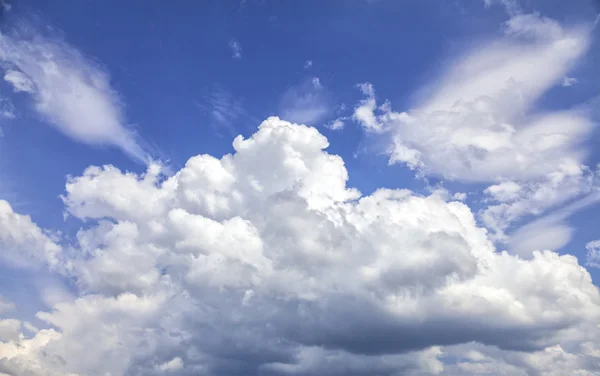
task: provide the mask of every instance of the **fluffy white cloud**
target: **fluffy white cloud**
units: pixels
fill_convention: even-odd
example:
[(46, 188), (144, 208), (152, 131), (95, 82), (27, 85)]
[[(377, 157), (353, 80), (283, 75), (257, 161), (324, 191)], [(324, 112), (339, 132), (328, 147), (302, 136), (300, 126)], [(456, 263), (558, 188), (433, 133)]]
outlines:
[[(78, 141), (94, 145), (110, 145), (118, 147), (135, 159), (145, 162), (148, 158), (136, 140), (135, 134), (127, 127), (122, 113), (120, 100), (116, 92), (111, 88), (108, 74), (100, 67), (65, 42), (55, 39), (46, 38), (22, 29), (18, 38), (0, 32), (0, 59), (8, 69), (5, 74), (4, 79), (13, 85), (14, 90), (28, 93), (34, 101), (36, 110), (44, 119), (66, 135)], [(29, 38), (22, 37), (29, 34)]]
[[(62, 272), (76, 283), (80, 297), (55, 304), (50, 312), (39, 313), (37, 317), (52, 326), (29, 337), (13, 332), (17, 324), (9, 323), (9, 336), (0, 343), (0, 373), (24, 375), (157, 375), (169, 371), (182, 375), (321, 375), (376, 374), (384, 375), (471, 374), (477, 369), (512, 368), (524, 374), (546, 371), (552, 359), (566, 359), (560, 370), (596, 372), (592, 358), (597, 351), (600, 314), (600, 294), (586, 270), (572, 256), (539, 250), (528, 261), (494, 249), (483, 228), (478, 228), (469, 207), (459, 202), (447, 202), (443, 194), (420, 196), (406, 190), (381, 189), (366, 197), (346, 185), (349, 176), (340, 157), (326, 153), (327, 139), (315, 129), (269, 117), (252, 137), (234, 139), (235, 153), (218, 158), (207, 155), (193, 156), (182, 169), (168, 179), (160, 175), (160, 166), (152, 165), (143, 176), (123, 172), (112, 166), (88, 168), (82, 176), (69, 178), (63, 199), (69, 214), (88, 222), (69, 249), (61, 253)], [(14, 239), (22, 239), (21, 232), (42, 234), (29, 221), (7, 209), (12, 222), (0, 222), (0, 234), (10, 228)], [(446, 365), (443, 359), (458, 353), (470, 356), (456, 365)], [(37, 234), (35, 244), (46, 242)]]
[[(388, 101), (378, 106), (373, 86), (369, 84), (360, 85), (365, 97), (355, 108), (354, 117), (368, 132), (384, 133), (391, 138), (390, 163), (403, 163), (422, 174), (469, 182), (493, 182), (485, 192), (496, 202), (481, 214), (487, 227), (494, 231), (496, 240), (506, 240), (505, 230), (517, 219), (530, 214), (537, 214), (592, 191), (594, 184), (594, 174), (584, 163), (588, 153), (584, 143), (594, 126), (587, 112), (576, 109), (546, 112), (535, 108), (537, 100), (548, 90), (561, 82), (570, 69), (585, 53), (589, 45), (589, 28), (579, 27), (565, 29), (555, 21), (535, 14), (521, 14), (517, 12), (505, 23), (505, 36), (457, 59), (427, 91), (427, 98), (408, 112), (395, 112)], [(513, 2), (504, 2), (508, 7)]]
[(9, 203), (0, 199), (0, 261), (19, 267), (37, 267), (45, 265), (53, 269), (59, 266), (59, 260), (61, 248), (52, 238), (51, 234), (44, 233), (41, 229), (31, 221), (30, 217), (15, 213)]

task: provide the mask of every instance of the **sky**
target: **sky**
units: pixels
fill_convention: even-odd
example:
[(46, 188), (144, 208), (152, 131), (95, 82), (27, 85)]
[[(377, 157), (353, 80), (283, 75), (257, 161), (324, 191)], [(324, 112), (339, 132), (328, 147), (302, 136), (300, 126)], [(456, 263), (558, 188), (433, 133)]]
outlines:
[(528, 376), (600, 375), (600, 156), (600, 3), (590, 0), (433, 0), (413, 1), (365, 0), (341, 1), (209, 0), (200, 2), (2, 0), (0, 6), (0, 376), (242, 375), (407, 376), (519, 375)]

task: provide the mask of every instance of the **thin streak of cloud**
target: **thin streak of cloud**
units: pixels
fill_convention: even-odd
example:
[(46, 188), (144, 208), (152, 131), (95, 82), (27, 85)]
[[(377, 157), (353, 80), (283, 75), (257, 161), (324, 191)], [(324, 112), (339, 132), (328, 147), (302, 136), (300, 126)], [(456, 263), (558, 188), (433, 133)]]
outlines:
[(90, 145), (109, 145), (118, 147), (135, 160), (145, 163), (149, 160), (147, 152), (140, 146), (137, 135), (126, 124), (119, 96), (111, 86), (109, 76), (107, 72), (72, 46), (57, 38), (44, 37), (32, 31), (12, 35), (0, 33), (0, 59), (8, 69), (3, 78), (12, 85), (14, 90), (27, 93), (34, 102), (34, 108), (42, 119), (72, 139)]
[(216, 89), (204, 96), (201, 101), (196, 102), (196, 106), (202, 111), (208, 115), (211, 120), (211, 125), (218, 129), (221, 128), (229, 130), (231, 134), (237, 133), (236, 130), (236, 122), (243, 117), (246, 113), (241, 99), (235, 97), (230, 93), (223, 89)]

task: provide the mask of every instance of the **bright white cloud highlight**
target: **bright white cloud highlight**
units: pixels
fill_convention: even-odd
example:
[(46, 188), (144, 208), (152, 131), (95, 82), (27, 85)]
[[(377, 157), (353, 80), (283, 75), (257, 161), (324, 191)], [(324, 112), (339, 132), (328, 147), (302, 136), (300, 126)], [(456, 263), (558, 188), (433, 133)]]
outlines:
[(38, 267), (44, 265), (50, 268), (54, 268), (58, 266), (59, 262), (59, 254), (61, 250), (60, 246), (55, 243), (48, 234), (43, 232), (31, 221), (30, 217), (15, 213), (9, 203), (0, 199), (0, 261), (14, 266), (23, 267)]
[(14, 90), (28, 93), (33, 101), (35, 109), (43, 119), (74, 140), (93, 145), (107, 145), (116, 146), (138, 161), (146, 162), (148, 157), (136, 140), (136, 136), (126, 125), (119, 97), (110, 85), (109, 75), (100, 67), (71, 46), (60, 40), (47, 38), (34, 34), (28, 38), (16, 37), (6, 34), (0, 34), (0, 60), (9, 67), (3, 78), (13, 85)]
[[(267, 374), (272, 375), (346, 375), (350, 373), (468, 375), (474, 372), (497, 374), (500, 368), (510, 374), (544, 373), (553, 359), (569, 359), (556, 368), (569, 375), (578, 370), (598, 373), (600, 294), (586, 270), (572, 256), (537, 250), (528, 261), (494, 249), (484, 229), (477, 227), (472, 211), (459, 201), (447, 202), (441, 193), (423, 197), (407, 190), (380, 189), (366, 197), (347, 185), (348, 175), (342, 158), (327, 153), (328, 140), (315, 129), (269, 117), (250, 138), (238, 137), (233, 142), (235, 153), (219, 157), (200, 155), (190, 158), (184, 168), (168, 178), (159, 176), (160, 166), (151, 166), (144, 176), (123, 172), (113, 166), (89, 167), (81, 176), (69, 178), (63, 199), (69, 215), (88, 222), (68, 249), (53, 257), (64, 267), (55, 268), (75, 282), (80, 297), (55, 303), (51, 310), (36, 316), (52, 328), (39, 330), (33, 337), (20, 335), (19, 322), (8, 322), (0, 346), (0, 372), (23, 375), (94, 375), (163, 374), (168, 371), (183, 375)], [(22, 244), (34, 244), (36, 249), (56, 250), (28, 218), (15, 213), (5, 204), (6, 221), (0, 222), (0, 233), (15, 250)], [(443, 364), (447, 353), (460, 361), (455, 365)]]

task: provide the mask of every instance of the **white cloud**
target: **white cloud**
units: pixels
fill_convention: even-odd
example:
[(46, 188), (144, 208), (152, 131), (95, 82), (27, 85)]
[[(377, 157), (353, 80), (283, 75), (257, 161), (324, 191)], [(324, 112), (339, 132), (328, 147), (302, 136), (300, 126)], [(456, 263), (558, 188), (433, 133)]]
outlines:
[(593, 241), (586, 244), (587, 254), (587, 260), (586, 265), (596, 268), (600, 268), (600, 240), (595, 240), (597, 241)]
[(54, 269), (59, 263), (59, 255), (61, 251), (61, 247), (55, 243), (52, 239), (34, 224), (29, 217), (14, 212), (8, 202), (0, 199), (0, 261), (12, 265), (20, 267), (37, 267), (44, 265)]
[(467, 193), (461, 192), (457, 192), (453, 194), (452, 198), (455, 200), (461, 201), (465, 201), (467, 198)]
[(282, 118), (296, 123), (312, 125), (316, 125), (332, 112), (332, 107), (330, 95), (328, 91), (323, 85), (318, 77), (311, 77), (305, 79), (297, 85), (290, 88), (282, 95), (279, 107)]
[(20, 321), (13, 319), (0, 319), (0, 341), (9, 342), (18, 341), (20, 334), (20, 329), (21, 325)]
[[(0, 116), (5, 119), (11, 120), (16, 118), (17, 114), (16, 113), (16, 109), (13, 104), (9, 99), (5, 98), (0, 98)], [(2, 134), (0, 129), (0, 131), (0, 137)]]
[(306, 60), (303, 67), (305, 68), (303, 69), (308, 69), (312, 67), (313, 63), (313, 61), (311, 60)]
[(241, 59), (243, 51), (240, 43), (235, 39), (231, 39), (229, 42), (229, 46), (231, 50), (233, 60), (234, 59)]
[(485, 6), (488, 7), (497, 4), (504, 6), (506, 10), (509, 15), (517, 15), (522, 12), (519, 4), (517, 0), (483, 0)]
[[(365, 84), (361, 87), (366, 97), (355, 110), (355, 118), (369, 131), (389, 131), (394, 138), (394, 148), (390, 157), (392, 162), (404, 162), (427, 173), (453, 179), (483, 181), (496, 181), (500, 179), (519, 179), (540, 176), (553, 172), (556, 165), (580, 161), (584, 155), (577, 146), (591, 129), (591, 122), (577, 111), (565, 111), (550, 113), (533, 113), (523, 118), (522, 113), (529, 110), (537, 98), (563, 77), (573, 63), (585, 52), (588, 42), (586, 35), (565, 33), (559, 40), (528, 42), (508, 40), (492, 44), (460, 60), (441, 80), (438, 88), (425, 103), (407, 113), (394, 113), (388, 103), (377, 107), (372, 86)], [(536, 169), (528, 168), (536, 164)]]
[(574, 228), (567, 223), (568, 218), (579, 211), (585, 208), (600, 202), (600, 193), (596, 191), (568, 205), (545, 216), (526, 224), (509, 236), (508, 241), (512, 252), (520, 255), (524, 257), (530, 257), (533, 251), (545, 249), (554, 250), (559, 250), (568, 244), (574, 233)]
[(512, 17), (505, 23), (505, 33), (511, 36), (524, 37), (553, 41), (561, 40), (564, 36), (564, 31), (560, 24), (554, 20), (546, 17), (543, 17), (536, 13), (531, 14), (519, 14)]
[(332, 130), (341, 130), (344, 128), (345, 124), (345, 118), (338, 118), (327, 124), (327, 127)]
[(576, 78), (570, 77), (564, 77), (563, 79), (562, 86), (565, 87), (570, 87), (578, 83), (578, 81)]
[(485, 192), (501, 203), (493, 205), (482, 213), (484, 223), (495, 232), (495, 240), (507, 240), (504, 232), (515, 220), (529, 214), (537, 215), (548, 209), (590, 192), (595, 175), (584, 163), (588, 153), (584, 142), (592, 131), (593, 123), (588, 113), (575, 108), (558, 111), (545, 111), (535, 108), (536, 102), (548, 89), (560, 83), (572, 67), (585, 53), (589, 45), (589, 32), (582, 28), (564, 29), (556, 21), (533, 14), (528, 15), (517, 13), (505, 24), (505, 36), (476, 49), (457, 59), (430, 88), (427, 98), (408, 112), (394, 112), (389, 101), (378, 106), (372, 85), (363, 83), (360, 87), (365, 97), (354, 110), (354, 117), (368, 132), (383, 133), (391, 137), (390, 163), (404, 163), (422, 175), (433, 175), (452, 180), (493, 183)]
[(31, 95), (35, 105), (35, 109), (43, 119), (74, 140), (93, 145), (112, 145), (120, 148), (131, 157), (144, 162), (149, 158), (136, 140), (135, 134), (126, 126), (119, 98), (115, 91), (111, 88), (109, 76), (105, 71), (68, 44), (57, 39), (51, 39), (37, 35), (22, 39), (5, 34), (0, 34), (0, 60), (9, 67), (4, 77), (16, 91), (22, 91)]
[(165, 372), (169, 372), (178, 371), (182, 369), (184, 365), (182, 359), (178, 357), (176, 357), (171, 360), (158, 366), (157, 369), (160, 371)]
[(8, 69), (4, 76), (4, 80), (8, 82), (12, 85), (15, 92), (21, 92), (34, 93), (35, 89), (33, 82), (29, 79), (26, 75), (19, 71)]
[(522, 188), (519, 184), (512, 181), (507, 181), (487, 187), (484, 192), (491, 196), (495, 200), (502, 202), (512, 201), (519, 198)]
[[(373, 374), (388, 375), (457, 374), (455, 365), (443, 363), (446, 354), (471, 354), (467, 361), (457, 357), (465, 375), (472, 374), (474, 367), (515, 369), (524, 374), (546, 371), (554, 356), (577, 357), (558, 368), (567, 374), (580, 368), (595, 373), (593, 358), (599, 342), (600, 294), (586, 271), (573, 256), (544, 251), (534, 252), (528, 261), (495, 249), (467, 206), (460, 202), (446, 202), (444, 195), (419, 196), (407, 190), (380, 189), (367, 197), (347, 186), (348, 174), (341, 158), (327, 153), (328, 140), (315, 129), (269, 117), (250, 138), (237, 137), (233, 143), (235, 153), (217, 158), (205, 154), (193, 157), (169, 179), (159, 176), (159, 166), (151, 166), (144, 176), (126, 173), (110, 166), (88, 168), (82, 176), (69, 178), (63, 199), (69, 215), (87, 221), (68, 251), (60, 252), (61, 269), (77, 286), (79, 298), (55, 303), (52, 309), (37, 316), (54, 329), (42, 329), (30, 338), (11, 332), (0, 344), (0, 373), (37, 375), (158, 374), (168, 369), (182, 375), (265, 374), (282, 375), (322, 375)], [(7, 210), (13, 221), (0, 224), (0, 234), (9, 228), (16, 240), (33, 231), (29, 221)]]
[(0, 314), (3, 313), (14, 310), (16, 307), (17, 306), (13, 303), (9, 301), (8, 301), (1, 296), (0, 297)]

